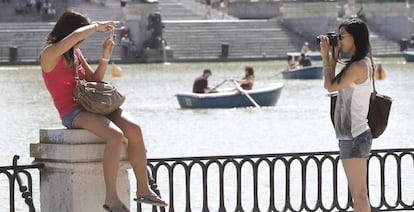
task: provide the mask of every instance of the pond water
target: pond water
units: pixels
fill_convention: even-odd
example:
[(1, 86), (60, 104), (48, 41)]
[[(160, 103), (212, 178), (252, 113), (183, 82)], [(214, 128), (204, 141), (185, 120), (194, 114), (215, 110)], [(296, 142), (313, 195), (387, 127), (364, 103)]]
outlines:
[[(114, 83), (127, 96), (123, 108), (135, 118), (142, 128), (149, 158), (251, 154), (328, 151), (338, 151), (337, 143), (329, 116), (329, 100), (323, 87), (323, 80), (284, 80), (280, 72), (286, 65), (285, 61), (248, 61), (244, 62), (231, 62), (154, 64), (136, 64), (120, 65), (124, 74), (117, 78), (111, 77), (109, 69), (105, 80)], [(0, 140), (0, 166), (11, 165), (13, 155), (20, 155), (19, 164), (29, 164), (34, 159), (29, 157), (29, 143), (38, 143), (39, 129), (44, 128), (62, 127), (58, 115), (43, 82), (39, 66), (0, 66), (0, 89), (2, 96), (0, 103), (0, 132), (2, 136)], [(275, 82), (283, 82), (284, 86), (280, 99), (275, 107), (224, 109), (180, 109), (174, 94), (185, 91), (191, 91), (193, 80), (202, 73), (203, 68), (210, 68), (213, 73), (208, 82), (212, 86), (217, 85), (225, 79), (242, 77), (244, 65), (253, 65), (256, 74), (255, 87), (262, 87)], [(413, 99), (409, 97), (414, 85), (414, 63), (405, 63), (402, 58), (375, 58), (376, 63), (382, 63), (387, 74), (385, 80), (377, 81), (377, 91), (394, 98), (388, 127), (382, 137), (374, 141), (372, 149), (404, 148), (413, 147), (412, 126), (414, 126)], [(0, 197), (0, 206), (8, 205), (8, 192), (1, 192)], [(8, 185), (5, 176), (0, 176), (0, 191), (7, 191)], [(17, 200), (17, 211), (27, 211), (26, 206)], [(35, 203), (38, 207), (38, 184), (35, 182)], [(235, 86), (228, 82), (221, 87), (230, 88)], [(38, 180), (36, 171), (33, 176)], [(316, 66), (321, 63), (316, 61)], [(20, 200), (20, 195), (15, 196)]]

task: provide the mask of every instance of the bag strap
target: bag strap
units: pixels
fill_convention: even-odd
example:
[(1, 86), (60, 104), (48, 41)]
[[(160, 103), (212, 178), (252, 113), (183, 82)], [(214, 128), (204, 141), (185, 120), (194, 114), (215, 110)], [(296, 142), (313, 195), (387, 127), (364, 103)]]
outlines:
[(369, 57), (371, 61), (369, 62), (371, 62), (372, 72), (372, 79), (373, 89), (373, 93), (371, 95), (371, 99), (374, 100), (375, 100), (377, 93), (375, 85), (375, 73), (374, 64), (372, 56), (372, 53), (370, 49), (369, 53)]
[(79, 63), (78, 59), (75, 53), (75, 49), (73, 49), (74, 63), (74, 69), (73, 67), (74, 72), (75, 80), (78, 81), (80, 80), (77, 68)]

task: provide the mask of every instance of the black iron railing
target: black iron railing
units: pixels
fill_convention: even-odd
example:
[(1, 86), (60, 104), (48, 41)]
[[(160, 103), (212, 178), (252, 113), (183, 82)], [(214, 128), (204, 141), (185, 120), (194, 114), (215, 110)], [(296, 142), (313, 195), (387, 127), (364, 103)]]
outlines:
[[(164, 198), (168, 200), (169, 204), (167, 208), (152, 208), (153, 211), (200, 211), (204, 212), (213, 211), (273, 211), (349, 211), (353, 209), (345, 177), (339, 161), (338, 152), (312, 152), (304, 153), (244, 155), (204, 157), (194, 157), (149, 159), (148, 164), (151, 186), (156, 192), (160, 190)], [(383, 211), (414, 210), (414, 149), (391, 149), (389, 150), (373, 150), (368, 161), (368, 188), (370, 196), (372, 211)], [(6, 167), (0, 167), (0, 174), (4, 174), (9, 178), (10, 196), (10, 211), (14, 212), (15, 181), (19, 184), (19, 189), (30, 211), (35, 211), (32, 198), (32, 178), (29, 169), (42, 169), (43, 164), (21, 166), (17, 165), (18, 156), (14, 156), (12, 166)], [(26, 176), (28, 186), (25, 186), (19, 174)], [(137, 205), (138, 211), (147, 211), (145, 206)]]
[[(29, 212), (35, 212), (35, 208), (33, 203), (32, 192), (32, 178), (31, 173), (27, 170), (32, 169), (39, 169), (43, 168), (43, 164), (28, 165), (22, 166), (18, 166), (17, 163), (19, 156), (15, 155), (13, 158), (13, 166), (0, 167), (0, 175), (5, 174), (9, 181), (9, 204), (10, 212), (15, 212), (15, 182), (17, 181), (19, 188), (20, 193), (21, 191), (21, 196), (29, 208)], [(25, 176), (27, 181), (27, 187), (24, 183), (20, 175), (22, 174)]]
[[(240, 211), (343, 211), (352, 210), (352, 204), (343, 170), (339, 158), (339, 152), (313, 152), (307, 153), (271, 154), (204, 157), (194, 157), (149, 159), (148, 164), (161, 192), (169, 202), (169, 207), (159, 209), (163, 211)], [(391, 149), (389, 150), (373, 150), (368, 162), (368, 182), (372, 211), (414, 210), (414, 149)], [(137, 205), (138, 211), (141, 211), (141, 206)], [(158, 211), (154, 206), (153, 211)]]

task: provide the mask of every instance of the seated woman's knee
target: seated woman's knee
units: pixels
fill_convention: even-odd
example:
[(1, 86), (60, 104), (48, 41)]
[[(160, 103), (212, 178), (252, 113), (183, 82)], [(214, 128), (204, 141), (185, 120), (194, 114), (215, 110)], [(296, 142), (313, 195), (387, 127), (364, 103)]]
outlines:
[(114, 144), (116, 144), (121, 145), (124, 141), (124, 136), (122, 132), (113, 132), (112, 134), (111, 132), (110, 139), (109, 139), (106, 141)]
[(127, 128), (123, 130), (127, 133), (125, 134), (128, 135), (132, 133), (132, 134), (139, 133), (141, 134), (142, 132), (141, 133), (141, 128), (138, 124), (134, 123), (130, 123), (132, 124), (128, 124)]

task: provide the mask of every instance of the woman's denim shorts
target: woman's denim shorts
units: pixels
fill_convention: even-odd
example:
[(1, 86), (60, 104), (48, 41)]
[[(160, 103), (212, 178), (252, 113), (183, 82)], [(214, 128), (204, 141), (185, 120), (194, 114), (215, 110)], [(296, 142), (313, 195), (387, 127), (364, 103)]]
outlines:
[(62, 120), (62, 124), (67, 128), (69, 129), (73, 129), (74, 128), (74, 124), (73, 126), (75, 120), (79, 115), (82, 110), (81, 108), (76, 108), (65, 115)]
[(339, 140), (340, 158), (340, 159), (361, 158), (368, 158), (371, 150), (372, 140), (372, 135), (370, 130), (367, 130), (356, 137), (352, 140)]

